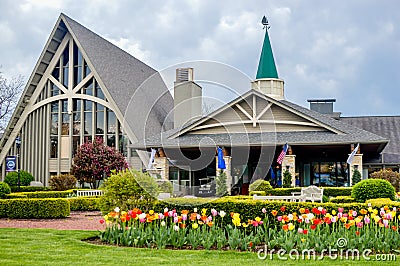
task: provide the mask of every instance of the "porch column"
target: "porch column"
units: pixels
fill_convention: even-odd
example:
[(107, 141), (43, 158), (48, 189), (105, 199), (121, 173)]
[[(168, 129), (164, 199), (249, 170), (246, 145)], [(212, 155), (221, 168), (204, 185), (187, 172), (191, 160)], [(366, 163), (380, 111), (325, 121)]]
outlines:
[(288, 170), (292, 177), (292, 187), (295, 187), (296, 178), (295, 173), (295, 159), (296, 155), (291, 154), (287, 154), (284, 158), (282, 162), (282, 184), (283, 182), (283, 173), (287, 170)]
[(355, 154), (351, 165), (350, 166), (350, 178), (349, 182), (351, 187), (352, 185), (352, 179), (355, 168), (356, 169), (360, 172), (361, 176), (361, 179), (363, 179), (363, 162), (362, 157), (363, 159), (363, 154), (357, 154), (359, 153)]

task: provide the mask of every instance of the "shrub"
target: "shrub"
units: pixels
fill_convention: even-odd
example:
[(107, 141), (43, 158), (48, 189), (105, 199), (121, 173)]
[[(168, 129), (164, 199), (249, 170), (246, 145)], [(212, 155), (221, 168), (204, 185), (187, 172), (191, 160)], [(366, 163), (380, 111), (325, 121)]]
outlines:
[(273, 189), (269, 182), (261, 179), (257, 179), (259, 180), (255, 180), (252, 184), (250, 184), (249, 189), (250, 193), (252, 191), (265, 191), (267, 195)]
[(104, 183), (104, 194), (100, 199), (100, 208), (103, 213), (107, 213), (117, 207), (121, 208), (123, 210), (131, 209), (135, 207), (145, 206), (144, 207), (146, 211), (147, 206), (152, 206), (159, 192), (157, 183), (155, 179), (146, 173), (143, 173), (136, 170), (126, 170), (111, 175)]
[(396, 172), (394, 172), (390, 169), (384, 169), (386, 170), (381, 170), (370, 174), (370, 178), (379, 179), (383, 179), (388, 181), (395, 187), (396, 191), (400, 191), (400, 173)]
[(384, 206), (397, 207), (397, 208), (400, 207), (400, 203), (392, 200), (388, 198), (378, 198), (376, 199), (371, 199), (366, 201), (366, 203), (371, 205), (372, 207), (376, 208), (380, 208)]
[(160, 192), (167, 193), (171, 193), (172, 195), (173, 191), (173, 186), (171, 182), (167, 180), (159, 180), (157, 181), (158, 187)]
[(291, 173), (287, 170), (283, 173), (283, 188), (291, 188), (292, 186), (292, 177)]
[(262, 196), (266, 196), (266, 192), (264, 191), (250, 191), (249, 194), (251, 196), (255, 195)]
[(216, 196), (217, 196), (221, 197), (227, 195), (228, 193), (227, 181), (227, 177), (226, 173), (222, 170), (220, 170), (220, 172), (216, 178)]
[[(49, 187), (30, 186), (21, 186), (19, 192), (26, 192), (43, 191), (47, 191), (52, 189)], [(10, 186), (12, 192), (18, 192), (18, 186)]]
[(70, 172), (78, 179), (83, 187), (84, 182), (91, 184), (91, 188), (97, 188), (101, 180), (109, 176), (113, 170), (122, 170), (127, 168), (128, 166), (123, 155), (118, 151), (111, 147), (106, 146), (101, 138), (96, 138), (93, 142), (83, 143), (78, 149), (73, 159), (73, 164)]
[(8, 184), (4, 182), (0, 182), (0, 198), (4, 198), (6, 195), (11, 193), (11, 190)]
[(83, 197), (75, 198), (77, 197), (73, 198), (68, 198), (67, 200), (69, 201), (70, 205), (70, 210), (73, 211), (95, 211), (100, 210), (100, 198), (92, 197)]
[[(30, 173), (23, 170), (21, 170), (20, 173), (20, 186), (29, 186), (31, 181), (34, 181), (34, 178)], [(6, 176), (4, 182), (5, 182), (10, 186), (18, 186), (18, 172), (9, 172)]]
[(364, 202), (369, 199), (382, 198), (390, 198), (391, 200), (395, 200), (395, 189), (388, 181), (380, 179), (367, 179), (363, 180), (355, 185), (352, 190), (352, 196), (356, 201), (360, 202)]
[(353, 186), (359, 182), (361, 181), (361, 174), (358, 169), (354, 169), (352, 177), (352, 184)]
[(330, 202), (335, 203), (350, 203), (355, 202), (355, 199), (349, 196), (338, 196), (333, 198), (332, 199), (331, 197)]
[(346, 196), (351, 196), (352, 188), (350, 187), (324, 187), (324, 189), (323, 194), (328, 197)]
[(25, 192), (15, 193), (13, 194), (20, 195), (26, 195), (27, 198), (65, 198), (69, 196), (71, 194), (73, 194), (73, 190), (69, 190), (65, 191), (43, 191), (29, 192)]
[(73, 175), (69, 174), (63, 174), (59, 175), (51, 176), (50, 181), (49, 179), (49, 184), (52, 189), (58, 191), (62, 191), (75, 188), (77, 180), (76, 179)]
[(9, 218), (21, 218), (25, 219), (38, 218), (64, 218), (69, 216), (70, 212), (70, 207), (69, 202), (65, 199), (5, 199), (0, 201), (0, 217)]

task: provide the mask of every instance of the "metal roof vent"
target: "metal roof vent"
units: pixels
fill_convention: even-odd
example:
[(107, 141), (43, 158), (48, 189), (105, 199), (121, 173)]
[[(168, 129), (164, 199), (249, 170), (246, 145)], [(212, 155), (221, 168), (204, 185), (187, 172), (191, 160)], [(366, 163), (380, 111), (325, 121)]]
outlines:
[(176, 82), (182, 82), (193, 81), (193, 76), (194, 78), (193, 72), (193, 68), (179, 68), (177, 69), (176, 70)]

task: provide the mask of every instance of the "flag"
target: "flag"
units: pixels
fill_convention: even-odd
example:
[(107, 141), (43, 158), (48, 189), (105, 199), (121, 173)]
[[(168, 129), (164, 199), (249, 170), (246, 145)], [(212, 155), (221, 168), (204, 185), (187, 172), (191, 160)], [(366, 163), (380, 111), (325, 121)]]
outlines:
[(275, 180), (276, 176), (271, 166), (270, 168), (270, 172), (271, 180)]
[(288, 144), (286, 143), (283, 147), (283, 148), (280, 154), (277, 159), (277, 163), (280, 164), (282, 164), (282, 162), (285, 156), (288, 149)]
[(153, 167), (152, 163), (153, 164), (156, 152), (156, 151), (157, 150), (152, 148), (151, 150), (151, 154), (147, 168), (148, 169), (152, 169)]
[(221, 169), (226, 169), (225, 161), (224, 161), (223, 157), (223, 153), (221, 148), (219, 146), (218, 148), (218, 168)]
[(348, 165), (349, 164), (352, 164), (355, 154), (358, 152), (359, 148), (359, 144), (360, 146), (359, 142), (358, 144), (354, 150), (352, 151), (347, 160)]

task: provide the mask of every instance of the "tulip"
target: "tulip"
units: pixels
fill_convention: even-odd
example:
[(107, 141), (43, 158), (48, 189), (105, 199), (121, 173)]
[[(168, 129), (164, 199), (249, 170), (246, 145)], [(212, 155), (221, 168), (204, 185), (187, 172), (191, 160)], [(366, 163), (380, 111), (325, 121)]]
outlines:
[(174, 227), (173, 227), (175, 231), (179, 231), (179, 226), (178, 225), (174, 225)]
[(166, 225), (165, 221), (162, 221), (161, 224), (161, 226), (165, 226)]
[(383, 223), (386, 228), (388, 228), (388, 225), (389, 221), (385, 219), (384, 218)]
[(343, 213), (344, 209), (345, 208), (339, 207), (338, 210), (338, 212)]
[(267, 212), (266, 208), (262, 208), (262, 213), (266, 214), (265, 213)]
[(222, 216), (222, 218), (227, 214), (223, 211), (220, 211), (219, 214), (221, 218)]
[(120, 212), (120, 208), (118, 207), (117, 207), (113, 210), (117, 213), (119, 213)]
[(363, 223), (361, 222), (359, 222), (356, 224), (358, 228), (362, 228), (363, 227)]
[(353, 217), (356, 217), (357, 216), (357, 212), (355, 211), (352, 212)]
[(282, 220), (282, 216), (278, 216), (277, 219), (280, 223)]
[(218, 213), (215, 209), (211, 209), (211, 213), (213, 217), (214, 215), (214, 217), (218, 215)]
[(367, 216), (365, 216), (364, 219), (365, 224), (369, 224), (370, 222), (370, 218)]

